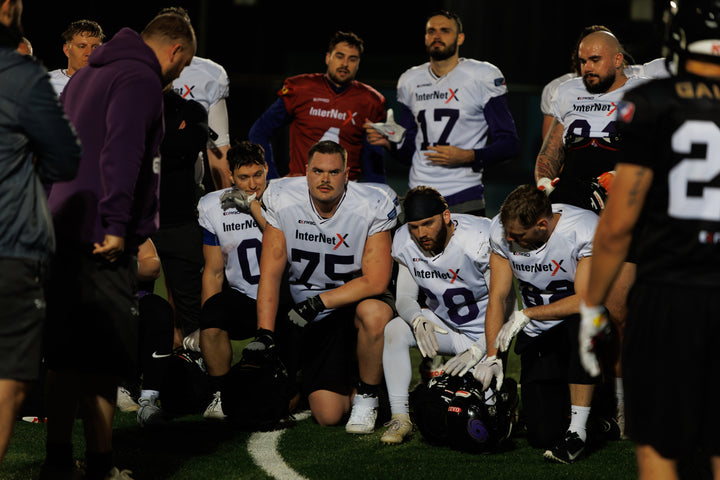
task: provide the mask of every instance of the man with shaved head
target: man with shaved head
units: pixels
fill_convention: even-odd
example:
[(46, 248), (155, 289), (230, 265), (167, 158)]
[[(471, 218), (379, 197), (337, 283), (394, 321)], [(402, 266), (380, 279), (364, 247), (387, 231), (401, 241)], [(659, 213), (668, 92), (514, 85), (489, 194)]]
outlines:
[[(535, 176), (538, 187), (550, 196), (551, 202), (569, 204), (592, 210), (598, 213), (602, 210), (621, 146), (621, 139), (616, 130), (616, 106), (627, 91), (649, 80), (643, 76), (627, 76), (624, 70), (625, 62), (624, 50), (616, 37), (609, 31), (600, 29), (587, 35), (579, 42), (577, 50), (577, 65), (580, 76), (561, 83), (551, 101), (551, 110), (554, 118), (536, 161)], [(616, 342), (620, 341), (624, 327), (627, 293), (634, 279), (635, 270), (633, 263), (626, 263), (616, 281), (605, 305), (616, 328), (617, 335), (611, 338)], [(620, 358), (612, 358), (615, 365), (615, 387), (617, 411), (616, 419), (622, 432), (624, 421)], [(590, 365), (586, 365), (590, 374), (597, 377), (600, 373), (597, 361)]]

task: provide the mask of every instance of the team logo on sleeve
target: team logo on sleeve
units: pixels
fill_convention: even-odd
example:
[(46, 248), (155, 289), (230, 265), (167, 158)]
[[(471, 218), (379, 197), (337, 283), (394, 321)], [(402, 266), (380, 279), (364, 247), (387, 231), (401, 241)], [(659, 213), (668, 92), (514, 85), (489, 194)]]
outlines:
[(505, 79), (504, 77), (494, 78), (494, 84), (497, 88), (498, 87), (506, 84)]
[(628, 123), (632, 121), (635, 111), (635, 107), (634, 103), (627, 101), (621, 101), (618, 106), (618, 116), (623, 122)]

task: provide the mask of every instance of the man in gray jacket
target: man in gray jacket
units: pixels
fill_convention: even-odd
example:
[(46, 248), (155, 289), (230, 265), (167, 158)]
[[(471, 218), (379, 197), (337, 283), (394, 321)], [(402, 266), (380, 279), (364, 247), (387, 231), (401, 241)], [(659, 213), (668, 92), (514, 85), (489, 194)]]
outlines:
[(25, 395), (28, 384), (37, 378), (41, 353), (41, 339), (45, 315), (45, 302), (41, 281), (44, 264), (56, 245), (44, 190), (41, 183), (71, 179), (76, 173), (81, 150), (73, 129), (66, 118), (47, 77), (47, 71), (29, 57), (19, 54), (16, 50), (22, 37), (20, 22), (23, 0), (1, 0), (0, 5), (0, 148), (0, 282), (0, 464), (7, 449), (15, 419)]

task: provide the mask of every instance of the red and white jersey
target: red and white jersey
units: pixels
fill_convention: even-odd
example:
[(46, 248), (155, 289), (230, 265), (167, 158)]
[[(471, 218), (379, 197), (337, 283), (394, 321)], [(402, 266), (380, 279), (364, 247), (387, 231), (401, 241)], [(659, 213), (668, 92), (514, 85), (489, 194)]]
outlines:
[(483, 110), (489, 100), (507, 93), (505, 79), (501, 71), (492, 64), (471, 59), (460, 58), (457, 66), (441, 78), (433, 73), (429, 62), (412, 68), (403, 73), (397, 84), (397, 100), (411, 110), (418, 126), (415, 149), (409, 176), (409, 188), (421, 185), (431, 185), (446, 197), (482, 183), (482, 172), (474, 172), (471, 167), (443, 168), (433, 165), (425, 156), (429, 146), (450, 145), (464, 149), (480, 149), (486, 145), (488, 137), (488, 126)]
[(343, 146), (348, 151), (348, 164), (351, 179), (361, 178), (361, 154), (365, 132), (363, 126), (367, 118), (372, 122), (380, 122), (385, 120), (385, 97), (370, 86), (354, 80), (344, 89), (337, 94), (330, 85), (324, 73), (305, 74), (287, 78), (278, 94), (283, 100), (288, 114), (292, 120), (289, 128), (290, 150), (289, 175), (306, 175), (307, 154), (313, 144), (323, 140), (331, 140)]
[[(335, 288), (361, 275), (362, 257), (367, 239), (374, 234), (392, 229), (397, 223), (397, 195), (390, 187), (364, 183), (348, 182), (345, 194), (332, 217), (325, 219), (318, 214), (310, 198), (306, 177), (286, 177), (272, 180), (263, 195), (262, 203), (265, 210), (265, 217), (269, 224), (282, 231), (285, 237), (289, 275), (290, 292), (294, 302), (300, 302), (310, 297)], [(317, 320), (326, 317), (330, 309), (318, 315)]]
[[(498, 214), (493, 220), (491, 227), (491, 244), (493, 252), (508, 260), (518, 284), (524, 308), (552, 303), (575, 293), (574, 284), (577, 265), (580, 259), (592, 255), (593, 240), (599, 216), (591, 211), (564, 204), (553, 204), (553, 212), (561, 215), (547, 243), (535, 250), (527, 250), (512, 242), (508, 242)], [(541, 321), (533, 319), (523, 330), (530, 336), (535, 336), (558, 324), (563, 320)]]
[(551, 99), (553, 116), (564, 126), (563, 138), (571, 133), (577, 136), (589, 138), (604, 138), (616, 133), (616, 125), (617, 105), (628, 91), (650, 80), (648, 77), (633, 76), (627, 79), (626, 83), (621, 87), (609, 92), (600, 94), (592, 94), (587, 91), (581, 77), (573, 78), (559, 85), (555, 97)]
[(457, 330), (474, 340), (484, 335), (485, 314), (488, 298), (488, 287), (484, 275), (489, 267), (490, 247), (490, 219), (464, 214), (452, 214), (451, 218), (454, 225), (454, 232), (443, 252), (432, 257), (417, 245), (410, 234), (407, 225), (401, 226), (394, 235), (392, 254), (394, 259), (408, 268), (420, 290), (425, 294), (427, 307), (448, 325), (455, 326)]
[(208, 111), (212, 105), (216, 104), (220, 100), (229, 96), (229, 79), (224, 67), (211, 60), (195, 56), (192, 60), (190, 65), (184, 68), (179, 76), (173, 83), (173, 89), (185, 99), (197, 101)]
[(214, 236), (221, 249), (225, 266), (225, 275), (231, 287), (256, 300), (260, 273), (259, 265), (262, 245), (262, 232), (254, 218), (250, 214), (239, 212), (234, 207), (224, 211), (219, 198), (227, 189), (210, 192), (202, 197), (198, 204), (198, 222), (206, 231)]

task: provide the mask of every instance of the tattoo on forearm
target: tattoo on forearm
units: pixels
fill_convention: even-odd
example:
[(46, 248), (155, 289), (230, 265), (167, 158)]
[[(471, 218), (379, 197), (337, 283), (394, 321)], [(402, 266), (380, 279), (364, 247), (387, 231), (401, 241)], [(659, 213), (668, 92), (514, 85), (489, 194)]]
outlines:
[(628, 206), (635, 206), (639, 200), (639, 189), (645, 178), (648, 173), (648, 169), (644, 168), (640, 168), (637, 172), (635, 176), (635, 180), (629, 192), (628, 199)]
[(562, 168), (564, 161), (564, 147), (562, 139), (563, 130), (559, 128), (551, 130), (544, 142), (536, 159), (535, 174), (536, 179), (544, 177), (552, 179), (558, 176)]

